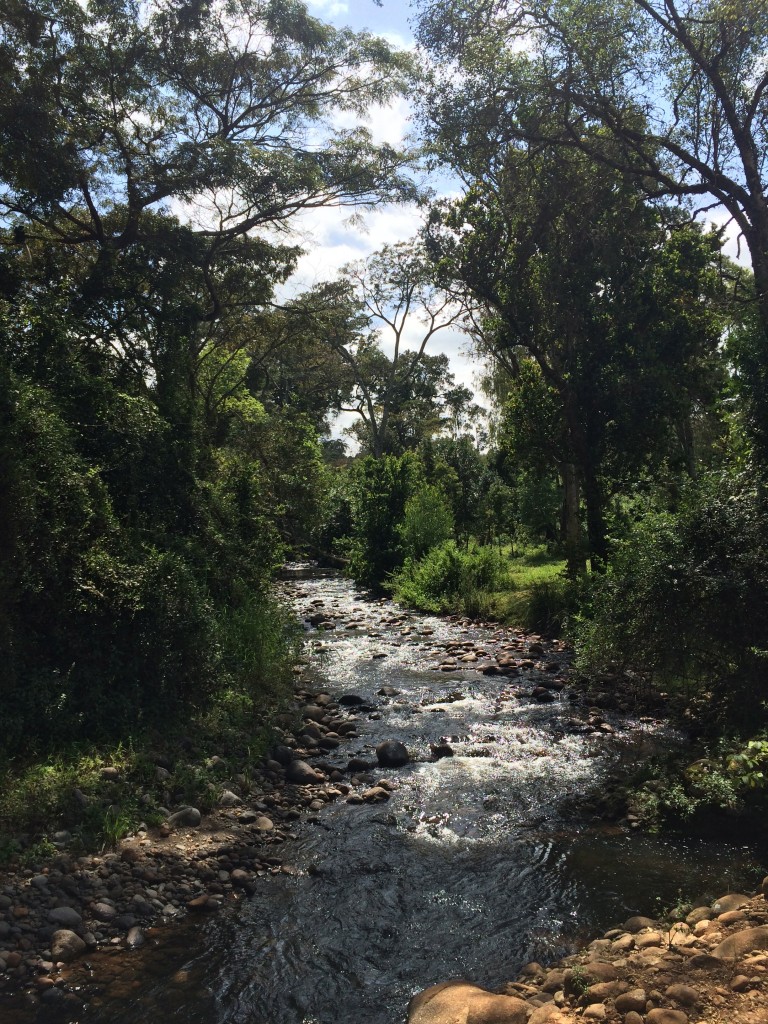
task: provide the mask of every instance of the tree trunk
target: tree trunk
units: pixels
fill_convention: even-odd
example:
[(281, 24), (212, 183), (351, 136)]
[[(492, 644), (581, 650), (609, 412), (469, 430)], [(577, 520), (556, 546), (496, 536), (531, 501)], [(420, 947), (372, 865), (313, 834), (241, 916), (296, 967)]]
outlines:
[(563, 512), (563, 522), (568, 576), (572, 579), (577, 579), (586, 572), (586, 562), (583, 544), (580, 517), (580, 492), (579, 477), (576, 465), (572, 462), (559, 464), (559, 471), (563, 486), (564, 495)]
[(602, 569), (607, 561), (608, 552), (607, 547), (606, 528), (604, 516), (604, 501), (602, 487), (597, 475), (596, 468), (587, 456), (584, 465), (584, 495), (586, 510), (588, 540), (591, 566), (593, 571)]

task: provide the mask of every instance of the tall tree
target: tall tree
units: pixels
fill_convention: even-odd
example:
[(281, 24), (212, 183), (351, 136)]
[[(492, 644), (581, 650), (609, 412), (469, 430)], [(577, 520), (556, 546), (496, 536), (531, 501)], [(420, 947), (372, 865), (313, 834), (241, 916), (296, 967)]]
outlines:
[(488, 309), (482, 342), (513, 376), (520, 376), (519, 352), (527, 353), (539, 364), (544, 392), (557, 396), (560, 423), (549, 444), (560, 452), (559, 468), (565, 492), (570, 571), (577, 572), (580, 560), (578, 539), (579, 495), (583, 492), (587, 511), (588, 551), (596, 562), (606, 556), (605, 508), (611, 462), (625, 477), (643, 463), (670, 419), (686, 419), (703, 375), (701, 366), (716, 355), (720, 325), (703, 296), (713, 297), (718, 285), (711, 261), (720, 244), (689, 226), (669, 235), (633, 185), (604, 164), (596, 164), (582, 153), (542, 147), (511, 146), (492, 151), (484, 166), (474, 151), (463, 169), (475, 176), (464, 198), (433, 214), (431, 232), (435, 253)]
[(428, 353), (428, 345), (439, 332), (460, 325), (466, 317), (465, 307), (435, 283), (435, 269), (419, 240), (385, 246), (365, 260), (343, 267), (338, 281), (321, 285), (293, 304), (293, 311), (314, 319), (317, 334), (347, 366), (353, 382), (348, 405), (341, 405), (339, 410), (357, 413), (360, 423), (352, 428), (365, 450), (376, 458), (416, 447), (422, 438), (442, 429), (444, 413), (461, 416), (469, 393), (456, 388), (446, 355)]
[[(654, 197), (676, 197), (701, 212), (723, 207), (743, 236), (751, 257), (764, 342), (768, 343), (768, 75), (764, 57), (768, 44), (768, 9), (763, 0), (599, 0), (460, 0), (418, 0), (420, 41), (435, 58), (430, 103), (468, 147), (473, 126), (485, 126), (495, 142), (524, 139), (533, 144), (576, 148), (620, 171)], [(546, 117), (529, 117), (533, 97), (546, 105)]]

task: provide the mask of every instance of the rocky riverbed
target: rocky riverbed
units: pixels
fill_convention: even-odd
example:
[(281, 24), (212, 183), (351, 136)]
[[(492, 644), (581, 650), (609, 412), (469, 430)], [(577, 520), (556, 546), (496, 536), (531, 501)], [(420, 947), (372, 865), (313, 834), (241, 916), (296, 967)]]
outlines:
[(691, 1024), (698, 1021), (713, 1024), (766, 1024), (768, 1019), (768, 877), (759, 896), (729, 893), (710, 904), (705, 901), (680, 918), (661, 922), (637, 915), (588, 944), (586, 949), (552, 967), (533, 962), (524, 967), (519, 977), (494, 994), (457, 979), (436, 985), (415, 996), (409, 1007), (408, 1024), (452, 1024), (465, 1020), (477, 1024), (573, 1024), (584, 1021), (612, 1024)]
[[(576, 806), (606, 782), (623, 756), (642, 756), (642, 744), (658, 727), (657, 708), (628, 681), (586, 693), (571, 684), (568, 649), (543, 638), (468, 620), (445, 621), (403, 613), (388, 602), (365, 602), (345, 583), (290, 585), (287, 596), (306, 625), (313, 657), (296, 669), (295, 707), (276, 723), (275, 744), (258, 771), (246, 777), (222, 750), (215, 812), (203, 816), (195, 806), (171, 807), (161, 828), (142, 828), (111, 852), (74, 857), (61, 835), (59, 856), (6, 873), (0, 880), (0, 1013), (15, 1021), (91, 1012), (105, 1020), (118, 1020), (110, 1000), (130, 1008), (147, 959), (168, 924), (188, 931), (193, 920), (242, 915), (272, 890), (297, 895), (312, 877), (328, 880), (337, 868), (326, 865), (322, 841), (301, 839), (314, 827), (356, 829), (351, 815), (359, 813), (362, 826), (418, 843), (419, 856), (449, 847), (450, 863), (476, 868), (477, 850), (492, 852), (479, 877), (503, 877), (511, 846), (528, 847), (517, 837), (543, 834), (570, 801)], [(745, 917), (726, 921), (713, 911), (670, 947), (663, 933), (610, 935), (586, 955), (611, 961), (618, 977), (598, 981), (615, 987), (584, 1005), (581, 990), (554, 987), (554, 975), (528, 967), (513, 997), (526, 1005), (503, 1004), (517, 1016), (467, 1017), (480, 1024), (485, 1020), (547, 1020), (544, 1011), (638, 1024), (635, 1018), (615, 1016), (640, 967), (675, 973), (674, 965), (700, 969), (684, 950), (715, 955), (723, 930), (760, 923), (760, 901), (728, 909)], [(482, 998), (455, 985), (414, 1004), (410, 1014), (416, 1024), (461, 1020), (460, 999)], [(648, 989), (643, 1013), (674, 1008), (660, 983)], [(378, 849), (365, 858), (361, 872), (400, 870)], [(289, 1000), (284, 1011), (275, 1009), (274, 1021), (318, 1019), (310, 1012), (291, 1010)], [(763, 991), (755, 980), (745, 987), (727, 987), (723, 1000)], [(240, 1019), (212, 1004), (194, 1020)], [(684, 1010), (689, 1020), (737, 1018), (701, 1017), (701, 1000)], [(631, 812), (620, 817), (619, 830), (627, 833), (637, 824)], [(645, 1016), (649, 1024), (677, 1024), (682, 1018)], [(528, 900), (541, 916), (541, 893), (532, 889)], [(517, 924), (505, 919), (499, 933), (503, 942)], [(761, 961), (748, 962), (751, 980), (762, 974)], [(406, 998), (391, 1012), (390, 1021), (403, 1017)], [(436, 870), (431, 861), (422, 867), (430, 884)], [(414, 985), (405, 976), (392, 997)], [(156, 765), (172, 779), (175, 765)], [(426, 945), (436, 970), (442, 962)], [(481, 941), (477, 956), (490, 955)], [(376, 808), (394, 807), (382, 818)], [(546, 927), (557, 928), (555, 912)]]

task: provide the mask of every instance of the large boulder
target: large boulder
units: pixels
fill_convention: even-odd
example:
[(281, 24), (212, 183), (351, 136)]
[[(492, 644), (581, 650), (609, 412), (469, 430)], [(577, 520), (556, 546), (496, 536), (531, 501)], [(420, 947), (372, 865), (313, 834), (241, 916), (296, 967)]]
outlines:
[(723, 940), (712, 952), (713, 956), (722, 959), (737, 959), (749, 953), (753, 950), (768, 949), (768, 926), (764, 925), (738, 931)]
[(376, 747), (376, 754), (379, 765), (388, 768), (397, 768), (407, 765), (410, 759), (406, 746), (401, 742), (396, 740), (388, 740), (383, 742)]
[(493, 994), (462, 980), (454, 980), (433, 986), (414, 996), (409, 1003), (407, 1024), (526, 1024), (531, 1008), (525, 1001), (513, 996)]

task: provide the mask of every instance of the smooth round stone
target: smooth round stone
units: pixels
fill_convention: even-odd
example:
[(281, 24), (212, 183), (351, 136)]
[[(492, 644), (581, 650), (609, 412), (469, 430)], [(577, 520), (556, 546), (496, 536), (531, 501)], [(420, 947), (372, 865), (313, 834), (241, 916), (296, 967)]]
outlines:
[(410, 758), (406, 747), (402, 742), (395, 740), (387, 740), (377, 746), (375, 751), (379, 765), (383, 767), (392, 768), (397, 768), (408, 764)]
[(75, 909), (68, 906), (63, 906), (50, 910), (48, 916), (49, 920), (54, 923), (69, 929), (79, 928), (82, 924), (82, 917)]

